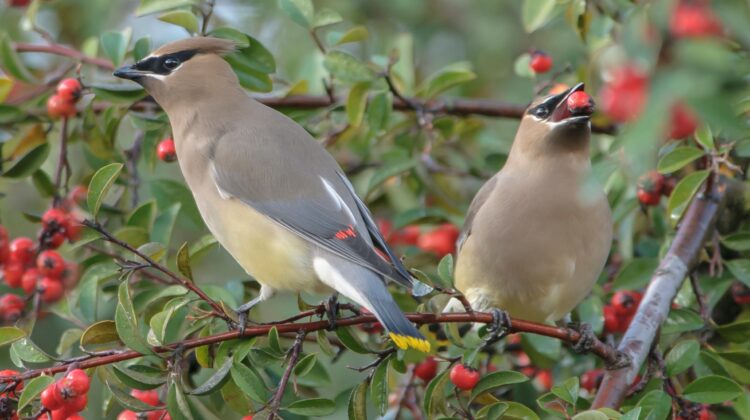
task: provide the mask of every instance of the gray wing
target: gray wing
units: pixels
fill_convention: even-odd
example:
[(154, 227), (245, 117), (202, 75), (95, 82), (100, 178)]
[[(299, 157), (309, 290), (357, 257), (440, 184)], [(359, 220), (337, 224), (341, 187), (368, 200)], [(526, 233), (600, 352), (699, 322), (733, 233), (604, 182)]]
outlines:
[(479, 190), (472, 201), (467, 212), (462, 230), (457, 240), (457, 255), (459, 254), (462, 246), (470, 235), (474, 219), (479, 209), (483, 206), (495, 187), (499, 174), (498, 173), (487, 181)]
[[(408, 287), (412, 286), (411, 278), (406, 270), (388, 247), (366, 208), (358, 197), (332, 157), (300, 127), (290, 121), (299, 131), (287, 126), (273, 133), (273, 138), (250, 138), (259, 134), (238, 132), (225, 135), (213, 148), (212, 173), (217, 186), (222, 195), (237, 199), (280, 224), (299, 236), (337, 255), (401, 283)], [(391, 260), (387, 261), (378, 255), (373, 245), (373, 241), (384, 250)], [(289, 136), (298, 136), (297, 140), (290, 140)]]

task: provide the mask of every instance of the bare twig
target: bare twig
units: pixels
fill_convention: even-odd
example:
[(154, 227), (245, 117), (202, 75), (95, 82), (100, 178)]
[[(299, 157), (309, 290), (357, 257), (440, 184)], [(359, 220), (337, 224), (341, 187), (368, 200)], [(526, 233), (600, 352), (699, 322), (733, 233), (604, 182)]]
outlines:
[(291, 348), (287, 362), (287, 366), (282, 376), (276, 391), (270, 405), (270, 411), (268, 419), (271, 420), (279, 416), (279, 410), (282, 399), (292, 372), (297, 363), (304, 341), (306, 334), (307, 333), (303, 330), (298, 331), (296, 340)]
[(35, 52), (46, 53), (63, 56), (75, 59), (81, 62), (97, 66), (106, 70), (114, 70), (115, 67), (109, 60), (88, 56), (74, 49), (58, 44), (43, 45), (24, 43), (15, 43), (14, 47), (17, 52)]
[[(55, 207), (59, 205), (62, 199), (61, 190), (67, 193), (68, 181), (71, 174), (71, 169), (67, 157), (68, 124), (69, 119), (66, 117), (62, 119), (62, 123), (60, 139), (60, 148), (56, 172), (54, 182), (54, 200), (53, 202)], [(65, 172), (65, 177), (63, 182), (63, 169)]]
[(203, 19), (201, 30), (201, 36), (206, 36), (209, 22), (213, 14), (215, 6), (216, 0), (207, 0), (206, 4), (208, 11), (201, 11)]

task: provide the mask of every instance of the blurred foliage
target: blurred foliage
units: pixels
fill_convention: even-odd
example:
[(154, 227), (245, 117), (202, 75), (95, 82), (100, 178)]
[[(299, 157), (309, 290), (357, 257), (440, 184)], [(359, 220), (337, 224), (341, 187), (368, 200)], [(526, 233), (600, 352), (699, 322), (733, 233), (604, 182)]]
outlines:
[[(708, 404), (719, 418), (750, 418), (750, 336), (750, 304), (741, 298), (750, 286), (750, 229), (746, 202), (750, 139), (748, 127), (750, 8), (741, 0), (694, 1), (711, 7), (723, 25), (724, 35), (680, 38), (670, 34), (677, 1), (575, 0), (474, 1), (456, 0), (338, 0), (218, 1), (207, 26), (210, 4), (199, 0), (54, 0), (34, 0), (26, 7), (0, 6), (0, 140), (2, 144), (2, 221), (13, 237), (34, 234), (41, 213), (50, 206), (62, 124), (48, 118), (43, 105), (62, 76), (79, 77), (85, 88), (77, 117), (67, 122), (68, 158), (73, 169), (71, 183), (90, 186), (83, 212), (105, 223), (115, 236), (156, 260), (196, 280), (208, 295), (233, 309), (256, 294), (257, 286), (210, 237), (176, 166), (158, 162), (155, 145), (170, 134), (168, 120), (135, 85), (115, 81), (108, 69), (60, 55), (21, 51), (17, 43), (59, 44), (118, 65), (142, 58), (155, 46), (201, 32), (234, 40), (242, 48), (228, 59), (246, 90), (273, 97), (305, 94), (342, 96), (342, 102), (326, 108), (284, 110), (328, 146), (377, 217), (391, 223), (391, 240), (423, 280), (450, 286), (453, 260), (426, 252), (417, 239), (397, 242), (394, 236), (412, 227), (423, 237), (445, 222), (460, 226), (469, 203), (479, 186), (505, 162), (518, 121), (431, 113), (429, 107), (460, 96), (524, 104), (560, 82), (569, 86), (582, 80), (595, 98), (624, 66), (636, 66), (647, 75), (643, 109), (633, 121), (617, 125), (617, 135), (596, 134), (592, 140), (593, 183), (605, 185), (616, 222), (612, 256), (593, 293), (575, 310), (574, 319), (592, 324), (599, 335), (610, 335), (602, 315), (614, 291), (643, 289), (672, 240), (674, 229), (712, 168), (721, 172), (728, 191), (717, 234), (695, 273), (706, 299), (708, 322), (703, 319), (689, 284), (682, 286), (657, 347), (664, 355), (666, 376), (655, 375), (626, 400), (622, 411), (586, 412), (596, 389), (578, 378), (601, 365), (593, 356), (576, 355), (551, 338), (526, 335), (494, 353), (478, 352), (479, 331), (460, 337), (455, 324), (429, 336), (441, 356), (438, 375), (428, 383), (412, 380), (408, 369), (425, 355), (399, 351), (381, 358), (369, 374), (354, 373), (344, 367), (371, 363), (386, 345), (376, 331), (350, 328), (315, 335), (302, 354), (282, 403), (284, 417), (374, 418), (461, 417), (467, 409), (477, 418), (664, 419), (693, 403)], [(33, 368), (91, 351), (126, 347), (147, 353), (152, 346), (226, 331), (222, 321), (195, 315), (207, 308), (179, 285), (166, 286), (117, 266), (108, 255), (122, 250), (90, 248), (96, 232), (85, 232), (82, 239), (61, 249), (81, 265), (82, 278), (66, 299), (35, 313), (30, 306), (16, 326), (0, 330), (4, 367)], [(178, 367), (155, 355), (91, 370), (100, 385), (93, 387), (86, 418), (114, 418), (122, 409), (145, 410), (144, 404), (129, 395), (129, 389), (158, 389), (173, 418), (235, 418), (264, 408), (283, 372), (284, 356), (292, 341), (274, 331), (267, 337), (223, 343), (189, 352)], [(636, 178), (656, 167), (677, 184), (668, 199), (648, 209), (638, 204)], [(473, 393), (454, 394), (446, 361), (461, 358), (483, 373)], [(697, 134), (667, 142), (673, 105), (686, 103), (701, 124)], [(252, 318), (267, 321), (285, 318), (320, 298), (276, 297), (283, 305), (261, 305)], [(401, 290), (392, 291), (404, 310), (439, 311), (447, 298), (438, 295), (418, 304)], [(393, 111), (394, 93), (383, 77), (389, 75), (398, 93), (427, 104), (425, 113)], [(543, 50), (555, 59), (551, 73), (536, 74), (528, 68), (532, 50)], [(602, 127), (614, 122), (604, 112), (596, 114), (593, 123)], [(24, 413), (36, 412), (40, 403), (31, 401)], [(675, 400), (665, 391), (665, 382), (680, 397)]]

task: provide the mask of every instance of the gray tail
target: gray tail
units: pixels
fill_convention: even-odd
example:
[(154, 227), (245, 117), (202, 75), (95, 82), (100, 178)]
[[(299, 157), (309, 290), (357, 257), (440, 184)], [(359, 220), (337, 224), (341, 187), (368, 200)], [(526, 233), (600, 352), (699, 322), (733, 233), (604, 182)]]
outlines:
[(408, 320), (396, 303), (391, 299), (370, 298), (368, 302), (372, 308), (370, 309), (376, 317), (388, 332), (390, 337), (396, 346), (402, 349), (413, 348), (423, 352), (429, 352), (430, 348), (430, 344), (418, 330), (412, 322)]

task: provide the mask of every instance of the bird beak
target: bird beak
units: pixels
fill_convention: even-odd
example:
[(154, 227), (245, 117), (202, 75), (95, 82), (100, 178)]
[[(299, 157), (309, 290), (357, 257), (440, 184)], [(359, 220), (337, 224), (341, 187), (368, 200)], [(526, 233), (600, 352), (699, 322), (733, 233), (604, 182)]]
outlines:
[(130, 66), (124, 66), (114, 71), (113, 75), (116, 77), (135, 81), (145, 75), (145, 72), (142, 71), (135, 68), (135, 64)]
[(554, 111), (550, 117), (550, 121), (556, 123), (569, 120), (570, 121), (588, 121), (593, 112), (593, 102), (591, 107), (588, 107), (572, 112), (569, 107), (567, 101), (570, 96), (575, 92), (584, 91), (585, 86), (584, 83), (580, 83), (558, 95), (559, 98)]

